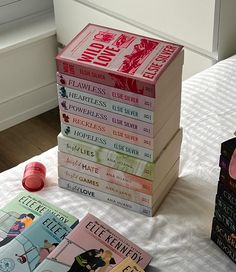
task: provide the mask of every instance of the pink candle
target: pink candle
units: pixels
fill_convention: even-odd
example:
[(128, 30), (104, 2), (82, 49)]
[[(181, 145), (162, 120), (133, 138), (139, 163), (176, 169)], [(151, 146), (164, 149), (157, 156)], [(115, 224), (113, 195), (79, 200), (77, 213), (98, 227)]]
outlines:
[(46, 174), (46, 169), (44, 165), (42, 163), (38, 162), (32, 162), (26, 165), (23, 177), (22, 184), (25, 189), (29, 191), (34, 192), (42, 189), (44, 186)]

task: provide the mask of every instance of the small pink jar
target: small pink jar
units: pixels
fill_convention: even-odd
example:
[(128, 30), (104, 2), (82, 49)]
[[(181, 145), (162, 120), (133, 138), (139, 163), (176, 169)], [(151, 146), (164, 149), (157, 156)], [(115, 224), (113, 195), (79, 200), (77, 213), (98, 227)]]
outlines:
[(46, 175), (46, 169), (44, 165), (42, 163), (38, 162), (31, 162), (26, 165), (23, 177), (22, 184), (25, 189), (31, 192), (39, 191), (40, 190), (44, 187)]

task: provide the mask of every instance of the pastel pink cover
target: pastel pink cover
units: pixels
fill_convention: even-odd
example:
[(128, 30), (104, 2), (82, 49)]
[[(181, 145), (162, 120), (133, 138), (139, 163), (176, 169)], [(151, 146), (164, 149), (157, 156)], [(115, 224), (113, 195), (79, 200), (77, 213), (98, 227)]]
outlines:
[[(92, 24), (89, 24), (56, 56), (57, 68), (59, 72), (99, 83), (121, 89), (141, 94), (146, 96), (155, 97), (155, 84), (164, 71), (182, 49), (182, 46), (175, 44), (162, 41), (110, 28)], [(104, 67), (98, 63), (105, 59), (108, 62), (103, 62)]]
[[(91, 214), (87, 214), (80, 222), (50, 255), (49, 258), (55, 258), (56, 256), (57, 261), (70, 265), (74, 262), (74, 257), (87, 250), (92, 249), (99, 249), (110, 250), (117, 264), (127, 257), (132, 256), (134, 260), (138, 262), (138, 263), (143, 269), (148, 265), (152, 258), (150, 255), (139, 247), (112, 228), (96, 217)], [(121, 250), (115, 248), (115, 244), (119, 242), (128, 249), (122, 253)], [(112, 269), (111, 265), (107, 270), (108, 271)]]

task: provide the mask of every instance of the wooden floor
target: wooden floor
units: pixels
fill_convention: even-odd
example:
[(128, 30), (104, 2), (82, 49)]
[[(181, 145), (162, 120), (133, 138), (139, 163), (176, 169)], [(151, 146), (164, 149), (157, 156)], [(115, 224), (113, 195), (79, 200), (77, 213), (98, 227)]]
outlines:
[(60, 131), (59, 110), (60, 109), (56, 108), (45, 113), (28, 120), (10, 128), (0, 132), (0, 172), (4, 171), (36, 155), (40, 154), (45, 151), (57, 145), (57, 136)]

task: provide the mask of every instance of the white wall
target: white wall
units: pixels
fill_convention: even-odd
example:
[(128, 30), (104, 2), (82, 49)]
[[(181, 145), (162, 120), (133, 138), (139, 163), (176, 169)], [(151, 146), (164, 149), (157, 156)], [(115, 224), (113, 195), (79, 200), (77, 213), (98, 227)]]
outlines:
[(54, 17), (53, 12), (47, 9), (46, 12), (41, 10), (36, 14), (31, 15), (18, 19), (0, 25), (0, 91), (0, 131), (55, 107), (57, 106), (56, 79), (55, 57), (57, 53), (57, 47)]

